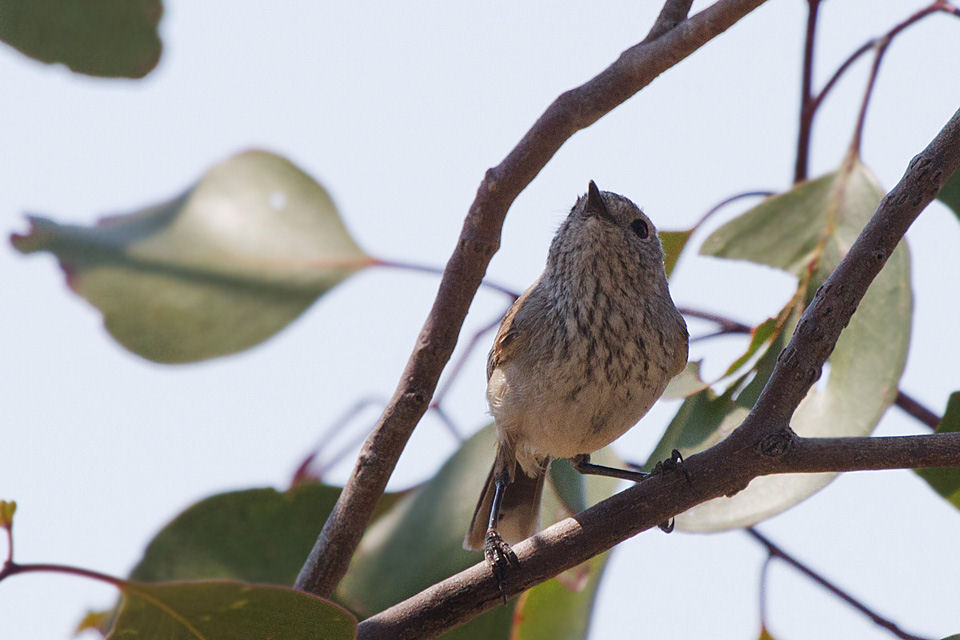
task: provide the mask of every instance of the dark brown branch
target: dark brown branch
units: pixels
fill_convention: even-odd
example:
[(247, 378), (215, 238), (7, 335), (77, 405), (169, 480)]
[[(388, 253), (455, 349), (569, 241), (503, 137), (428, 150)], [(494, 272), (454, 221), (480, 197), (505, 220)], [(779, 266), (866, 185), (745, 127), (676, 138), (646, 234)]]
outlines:
[(299, 589), (328, 597), (347, 570), (348, 564), (401, 453), (414, 428), (429, 405), (439, 377), (454, 348), (466, 314), (491, 258), (499, 247), (501, 230), (508, 207), (560, 148), (576, 132), (586, 128), (765, 1), (761, 0), (721, 0), (657, 38), (628, 49), (610, 66), (588, 82), (559, 96), (502, 162), (486, 173), (467, 215), (455, 250), (446, 266), (437, 295), (398, 386), (373, 432), (366, 441), (352, 473), (294, 585)]
[[(779, 558), (796, 569), (868, 617), (876, 624), (888, 630), (896, 636), (905, 640), (926, 640), (903, 631), (893, 622), (879, 615), (816, 572), (797, 560), (755, 529), (749, 526), (745, 531), (766, 547), (769, 554), (768, 558)], [(763, 576), (765, 576), (769, 562), (765, 562)], [(762, 593), (765, 589), (765, 583), (761, 588), (761, 600), (765, 599)], [(764, 614), (761, 609), (762, 620)]]
[[(825, 472), (934, 466), (960, 466), (960, 433), (890, 438), (797, 439), (788, 425), (793, 412), (814, 382), (869, 285), (919, 212), (936, 196), (945, 179), (960, 167), (960, 114), (959, 110), (924, 151), (912, 160), (903, 178), (885, 198), (852, 247), (818, 292), (802, 317), (753, 410), (729, 437), (707, 451), (688, 458), (684, 464), (693, 481), (687, 482), (673, 474), (658, 475), (555, 525), (514, 547), (521, 565), (508, 589), (515, 594), (601, 553), (628, 538), (711, 498), (738, 493), (757, 475), (792, 472)], [(500, 591), (487, 565), (482, 562), (361, 623), (360, 639), (429, 637), (465, 621), (500, 602)]]
[[(684, 464), (692, 479), (689, 483), (681, 474), (661, 474), (632, 487), (572, 517), (567, 518), (514, 547), (520, 563), (508, 587), (510, 593), (518, 593), (583, 562), (625, 540), (711, 498), (737, 493), (754, 477), (761, 474), (802, 472), (833, 472), (854, 470), (957, 465), (960, 461), (960, 433), (884, 438), (814, 439), (797, 438), (789, 430), (766, 442), (769, 448), (751, 447), (738, 449), (729, 438), (706, 452), (689, 457)], [(360, 623), (357, 640), (430, 638), (500, 604), (501, 598), (495, 577), (485, 562), (481, 562)]]
[(808, 0), (808, 15), (805, 39), (801, 95), (801, 103), (796, 160), (794, 178), (794, 184), (807, 179), (808, 173), (808, 161), (813, 119), (817, 106), (812, 90), (812, 82), (816, 29), (820, 0)]
[(645, 39), (640, 44), (648, 43), (659, 38), (683, 22), (688, 16), (693, 0), (667, 0)]
[(900, 409), (932, 429), (936, 429), (941, 421), (941, 417), (926, 407), (910, 396), (899, 390), (895, 402)]
[(870, 284), (898, 244), (912, 222), (937, 194), (946, 178), (960, 167), (960, 111), (958, 111), (925, 150), (913, 159), (900, 182), (886, 195), (846, 256), (818, 290), (809, 306), (804, 312), (790, 341), (779, 357), (776, 365), (754, 408), (743, 423), (729, 438), (740, 446), (752, 446), (766, 434), (786, 428), (794, 411), (814, 382), (820, 377), (824, 363), (834, 348), (841, 331), (845, 328)]

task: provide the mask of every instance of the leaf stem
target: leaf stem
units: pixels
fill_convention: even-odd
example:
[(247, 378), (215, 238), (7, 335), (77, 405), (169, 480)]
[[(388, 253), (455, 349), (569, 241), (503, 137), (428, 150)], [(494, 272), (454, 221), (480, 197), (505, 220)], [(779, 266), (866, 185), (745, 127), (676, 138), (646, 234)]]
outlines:
[(801, 103), (797, 150), (794, 178), (794, 184), (807, 179), (808, 173), (808, 161), (813, 118), (817, 107), (817, 102), (812, 92), (812, 79), (815, 47), (816, 25), (819, 10), (820, 0), (808, 0), (808, 12), (804, 51), (802, 78)]
[[(924, 640), (923, 638), (904, 632), (894, 623), (876, 613), (819, 574), (796, 559), (751, 526), (744, 530), (756, 540), (765, 546), (769, 555), (768, 558), (779, 558), (803, 574), (829, 591), (842, 600), (868, 617), (876, 624), (888, 630), (898, 637), (907, 640)], [(763, 570), (766, 572), (766, 562)], [(762, 589), (766, 586), (762, 583)]]
[(932, 429), (936, 429), (941, 422), (942, 418), (910, 396), (899, 390), (895, 402), (898, 407), (906, 413)]
[(768, 628), (767, 615), (767, 595), (769, 571), (774, 555), (768, 550), (767, 556), (762, 565), (759, 578), (759, 583), (758, 606), (761, 630), (765, 632)]
[(78, 576), (107, 583), (121, 589), (126, 585), (126, 581), (112, 576), (95, 571), (67, 565), (51, 564), (18, 564), (8, 560), (0, 571), (0, 581), (17, 574), (33, 572), (46, 572), (59, 573)]
[[(442, 276), (445, 268), (393, 260), (386, 260), (377, 258), (373, 258), (372, 266), (384, 267), (428, 273)], [(497, 291), (506, 295), (516, 301), (520, 294), (505, 286), (483, 279), (480, 284), (485, 287)]]
[(834, 84), (836, 80), (849, 66), (855, 60), (869, 49), (875, 49), (875, 55), (859, 113), (853, 138), (850, 147), (851, 152), (859, 156), (863, 129), (867, 110), (873, 91), (881, 62), (893, 38), (910, 26), (928, 16), (938, 12), (945, 12), (960, 16), (960, 10), (946, 0), (937, 0), (916, 12), (903, 21), (897, 24), (881, 37), (873, 39), (864, 44), (845, 61), (820, 93), (815, 102), (818, 107), (824, 96)]

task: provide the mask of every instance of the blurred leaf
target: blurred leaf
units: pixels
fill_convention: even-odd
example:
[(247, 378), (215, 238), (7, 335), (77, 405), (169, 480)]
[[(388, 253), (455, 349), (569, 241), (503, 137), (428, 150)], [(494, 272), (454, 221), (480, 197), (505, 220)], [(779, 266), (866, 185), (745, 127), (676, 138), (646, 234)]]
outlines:
[(774, 640), (774, 638), (764, 626), (761, 630), (758, 640)]
[(284, 328), (320, 296), (355, 271), (373, 263), (348, 234), (326, 190), (284, 158), (266, 152), (254, 151), (237, 155), (212, 168), (191, 190), (171, 202), (131, 214), (103, 219), (94, 228), (58, 224), (44, 218), (32, 218), (29, 234), (12, 236), (13, 245), (22, 252), (49, 251), (57, 255), (70, 287), (103, 311), (106, 328), (124, 347), (153, 361), (170, 363), (202, 360), (241, 351), (261, 342)]
[(752, 329), (751, 334), (751, 339), (747, 349), (741, 356), (730, 365), (724, 375), (724, 377), (731, 375), (742, 367), (759, 351), (761, 347), (773, 340), (782, 328), (777, 318), (770, 318)]
[(683, 250), (696, 228), (696, 227), (690, 229), (681, 231), (661, 231), (657, 233), (659, 237), (665, 254), (664, 261), (666, 276), (670, 277)]
[(683, 370), (669, 382), (661, 397), (667, 399), (674, 399), (685, 398), (695, 394), (708, 387), (710, 384), (702, 380), (700, 370), (702, 361), (689, 361)]
[[(366, 532), (354, 556), (348, 573), (338, 587), (337, 598), (362, 616), (370, 615), (417, 593), (423, 589), (483, 560), (482, 553), (461, 549), (464, 535), (494, 456), (496, 439), (494, 428), (488, 427), (466, 441), (430, 481), (405, 497)], [(525, 600), (516, 598), (443, 635), (444, 639), (506, 638), (519, 632), (532, 633), (542, 625), (565, 625), (573, 630), (585, 627), (603, 560), (565, 572), (563, 583), (553, 580), (533, 588), (526, 597), (539, 603), (541, 591), (548, 594), (543, 604), (536, 604), (521, 619), (516, 615)], [(544, 490), (543, 525), (569, 514), (548, 483)], [(583, 495), (586, 503), (591, 504), (601, 495), (609, 495), (617, 483), (607, 478), (588, 478), (584, 484)], [(552, 594), (572, 586), (579, 588), (577, 592), (550, 605)]]
[(84, 631), (92, 631), (96, 633), (101, 637), (105, 637), (109, 632), (113, 616), (113, 611), (108, 610), (94, 611), (92, 610), (87, 612), (83, 618), (78, 624), (74, 630), (74, 635), (78, 635)]
[[(939, 468), (927, 468), (915, 470), (934, 490), (956, 507), (960, 509), (960, 467), (941, 467)], [(944, 415), (936, 429), (936, 433), (948, 433), (960, 431), (960, 392), (955, 392), (950, 395)]]
[(330, 602), (287, 587), (255, 585), (229, 581), (200, 581), (171, 583), (126, 583), (122, 585), (123, 604), (108, 639), (136, 637), (161, 638), (168, 640), (203, 640), (217, 638), (260, 640), (268, 638), (298, 639), (353, 640), (356, 632), (356, 620), (344, 609)]
[(938, 195), (938, 199), (949, 207), (960, 220), (960, 171), (956, 171), (953, 175), (948, 178), (942, 187)]
[[(596, 593), (609, 553), (608, 551), (564, 573), (556, 579), (547, 581), (524, 593), (518, 598), (514, 615), (515, 623), (509, 640), (582, 640), (586, 637)], [(573, 589), (570, 581), (564, 579), (572, 574), (580, 578)]]
[(130, 574), (130, 579), (146, 582), (193, 579), (228, 578), (268, 584), (289, 585), (293, 583), (319, 531), (339, 496), (341, 489), (317, 484), (305, 484), (283, 493), (270, 488), (245, 490), (215, 495), (193, 505), (174, 519), (157, 534), (147, 547), (141, 560)]
[[(307, 483), (283, 492), (269, 488), (238, 491), (216, 495), (198, 502), (179, 515), (160, 531), (149, 544), (142, 559), (129, 575), (132, 580), (147, 582), (194, 579), (227, 578), (267, 584), (288, 585), (293, 583), (319, 532), (339, 496), (341, 488)], [(381, 498), (375, 517), (393, 505), (401, 494), (388, 493)]]
[[(775, 196), (716, 230), (705, 242), (701, 252), (722, 257), (745, 259), (788, 270), (800, 278), (800, 291), (805, 301), (842, 259), (885, 194), (869, 172), (857, 159), (842, 170), (800, 185), (785, 194)], [(868, 436), (894, 399), (905, 362), (910, 333), (912, 306), (909, 255), (904, 243), (890, 257), (868, 291), (832, 353), (827, 381), (811, 389), (792, 417), (791, 426), (802, 437)], [(827, 484), (835, 474), (787, 474), (758, 477), (736, 496), (708, 501), (679, 516), (676, 521), (678, 529), (706, 531), (748, 526), (800, 502)], [(755, 377), (735, 400), (742, 418), (760, 391), (781, 349), (774, 342), (758, 363)], [(723, 427), (734, 428), (729, 417), (721, 423), (721, 430), (690, 450), (679, 449), (686, 454), (701, 450), (725, 437)], [(789, 335), (800, 313), (800, 304), (790, 309), (785, 334)]]
[(163, 9), (161, 0), (0, 0), (0, 39), (27, 55), (45, 63), (63, 63), (73, 71), (96, 76), (141, 78), (156, 67), (162, 50), (157, 28)]
[(13, 518), (17, 508), (17, 504), (16, 501), (12, 501), (0, 500), (0, 528), (10, 528), (13, 522)]

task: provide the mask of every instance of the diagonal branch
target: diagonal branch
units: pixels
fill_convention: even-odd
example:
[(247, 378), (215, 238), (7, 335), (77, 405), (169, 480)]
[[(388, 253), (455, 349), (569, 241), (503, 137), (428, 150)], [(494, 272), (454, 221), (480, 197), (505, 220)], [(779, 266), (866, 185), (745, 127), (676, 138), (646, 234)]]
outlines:
[[(411, 433), (429, 405), (439, 377), (454, 348), (466, 314), (492, 256), (499, 247), (502, 225), (509, 206), (573, 133), (585, 129), (765, 1), (761, 0), (721, 0), (655, 39), (627, 49), (614, 63), (588, 82), (559, 96), (500, 164), (486, 173), (467, 215), (456, 248), (445, 268), (436, 299), (390, 402), (362, 449), (354, 469), (296, 581), (296, 588), (328, 597), (343, 575), (381, 494)], [(678, 7), (684, 3), (670, 1), (669, 6)]]
[[(727, 439), (711, 449), (686, 460), (685, 465), (693, 480), (688, 483), (681, 474), (661, 474), (627, 489), (570, 518), (565, 519), (513, 547), (521, 565), (514, 573), (508, 590), (513, 593), (525, 590), (610, 549), (615, 545), (706, 500), (738, 492), (756, 475), (798, 472), (835, 472), (855, 470), (957, 465), (960, 461), (960, 433), (880, 438), (807, 439), (785, 433), (776, 444), (788, 447), (785, 453), (778, 446), (765, 451), (755, 448), (735, 450)], [(360, 623), (357, 640), (401, 640), (432, 637), (499, 605), (502, 601), (496, 579), (485, 562), (481, 562)]]
[[(685, 464), (692, 480), (688, 483), (676, 474), (662, 474), (633, 487), (547, 529), (513, 548), (521, 562), (508, 589), (515, 594), (605, 551), (624, 540), (711, 498), (737, 493), (758, 475), (794, 472), (828, 472), (934, 466), (960, 466), (960, 433), (887, 438), (798, 438), (788, 426), (791, 415), (817, 377), (865, 291), (919, 212), (936, 196), (945, 179), (960, 167), (960, 114), (959, 110), (924, 151), (912, 160), (900, 183), (885, 197), (851, 249), (814, 297), (781, 355), (753, 411), (729, 437), (707, 451), (690, 457)], [(459, 624), (498, 604), (501, 595), (495, 578), (485, 563), (480, 563), (361, 623), (358, 631), (360, 639), (430, 637)]]

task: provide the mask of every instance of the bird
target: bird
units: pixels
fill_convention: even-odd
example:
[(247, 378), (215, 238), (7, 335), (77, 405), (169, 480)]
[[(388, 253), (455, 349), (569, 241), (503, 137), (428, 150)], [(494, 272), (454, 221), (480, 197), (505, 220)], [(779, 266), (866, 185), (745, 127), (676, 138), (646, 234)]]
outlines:
[(553, 238), (543, 272), (509, 309), (502, 320), (487, 360), (487, 401), (497, 429), (496, 455), (462, 545), (469, 550), (483, 549), (506, 600), (503, 582), (507, 566), (518, 563), (510, 545), (533, 535), (539, 528), (540, 502), (548, 466), (553, 459), (569, 458), (578, 471), (637, 480), (647, 474), (590, 464), (589, 455), (611, 443), (637, 423), (661, 395), (669, 381), (685, 367), (688, 355), (688, 330), (671, 297), (665, 271), (663, 250), (653, 223), (632, 200), (611, 191), (601, 191), (591, 179), (586, 194), (579, 197)]

